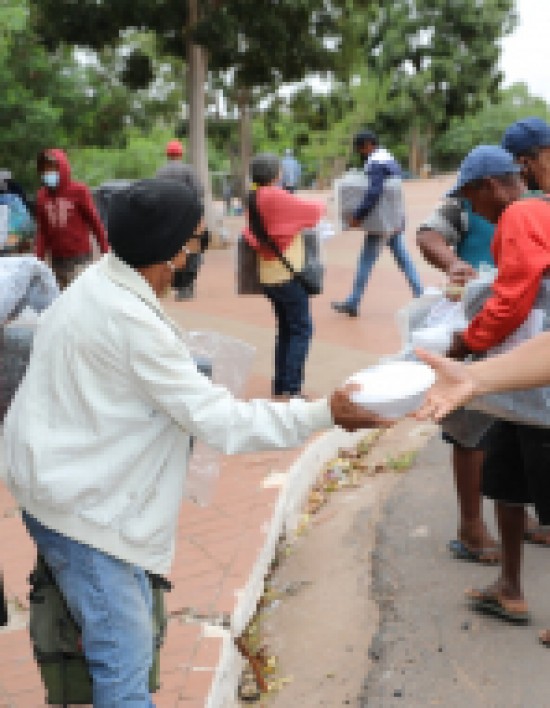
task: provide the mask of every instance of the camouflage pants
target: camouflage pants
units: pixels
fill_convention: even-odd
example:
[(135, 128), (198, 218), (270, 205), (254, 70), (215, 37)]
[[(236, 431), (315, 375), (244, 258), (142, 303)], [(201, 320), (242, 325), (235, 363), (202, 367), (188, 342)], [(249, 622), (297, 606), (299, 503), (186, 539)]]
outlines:
[(85, 254), (77, 256), (64, 258), (52, 258), (51, 266), (61, 290), (63, 290), (70, 285), (72, 281), (76, 279), (92, 262), (92, 254)]

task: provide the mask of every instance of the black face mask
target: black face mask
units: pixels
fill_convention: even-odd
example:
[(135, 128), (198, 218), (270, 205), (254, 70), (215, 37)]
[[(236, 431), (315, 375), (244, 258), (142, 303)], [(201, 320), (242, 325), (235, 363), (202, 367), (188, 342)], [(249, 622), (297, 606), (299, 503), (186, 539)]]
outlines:
[(211, 237), (210, 233), (208, 229), (205, 229), (201, 234), (199, 238), (200, 238), (200, 247), (201, 253), (203, 253), (209, 248)]
[(202, 253), (189, 253), (186, 258), (186, 263), (184, 267), (174, 271), (172, 278), (172, 288), (178, 290), (189, 287), (196, 280), (202, 259)]
[(540, 188), (538, 183), (534, 177), (533, 177), (528, 173), (523, 173), (523, 177), (525, 182), (526, 182), (527, 189), (530, 191), (539, 191)]

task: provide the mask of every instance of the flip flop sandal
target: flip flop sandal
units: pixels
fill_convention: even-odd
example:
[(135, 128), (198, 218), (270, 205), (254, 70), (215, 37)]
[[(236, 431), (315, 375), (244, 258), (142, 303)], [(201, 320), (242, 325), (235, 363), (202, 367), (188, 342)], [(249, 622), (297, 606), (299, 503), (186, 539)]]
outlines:
[(477, 550), (473, 550), (469, 548), (461, 541), (457, 539), (455, 540), (451, 540), (448, 544), (448, 550), (455, 559), (478, 563), (486, 565), (494, 565), (500, 563), (500, 559), (494, 557), (494, 554), (501, 551), (498, 547), (485, 548)]
[(497, 617), (514, 624), (525, 625), (531, 623), (531, 616), (528, 610), (524, 609), (515, 609), (510, 605), (517, 604), (524, 604), (511, 601), (508, 607), (503, 604), (500, 598), (492, 594), (477, 590), (468, 590), (466, 594), (471, 609), (479, 613)]
[(541, 632), (540, 632), (538, 636), (539, 643), (546, 648), (550, 648), (550, 630), (545, 630)]

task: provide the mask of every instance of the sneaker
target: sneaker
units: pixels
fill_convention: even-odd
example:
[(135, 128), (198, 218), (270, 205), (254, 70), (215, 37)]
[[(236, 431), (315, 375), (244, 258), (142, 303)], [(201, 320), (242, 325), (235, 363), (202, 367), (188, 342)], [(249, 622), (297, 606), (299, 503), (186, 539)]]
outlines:
[(350, 305), (345, 302), (332, 302), (331, 305), (332, 309), (341, 314), (346, 314), (350, 317), (358, 317), (358, 308)]

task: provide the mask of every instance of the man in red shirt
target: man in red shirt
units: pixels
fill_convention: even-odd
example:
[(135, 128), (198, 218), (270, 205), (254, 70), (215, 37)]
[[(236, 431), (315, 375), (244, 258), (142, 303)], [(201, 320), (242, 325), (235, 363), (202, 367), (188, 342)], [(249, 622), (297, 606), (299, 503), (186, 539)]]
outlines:
[(36, 256), (43, 260), (49, 255), (51, 265), (61, 289), (67, 287), (92, 260), (91, 232), (96, 238), (102, 253), (109, 251), (106, 233), (94, 204), (91, 193), (86, 185), (71, 180), (71, 170), (66, 154), (60, 149), (48, 149), (38, 154), (37, 167), (43, 186), (38, 191), (36, 205)]
[[(495, 500), (502, 545), (502, 567), (498, 580), (485, 589), (466, 591), (473, 608), (518, 623), (527, 623), (530, 619), (521, 584), (522, 545), (526, 529), (524, 505), (534, 504), (543, 530), (550, 525), (550, 429), (498, 420), (491, 430), (483, 470), (483, 493)], [(542, 278), (550, 265), (550, 203), (536, 197), (529, 198), (507, 205), (506, 189), (489, 184), (479, 186), (486, 191), (486, 218), (497, 224), (492, 246), (492, 252), (498, 272), (492, 288), (492, 295), (464, 332), (456, 335), (449, 355), (461, 359), (471, 353), (483, 353), (502, 342), (524, 322), (534, 305)], [(540, 138), (546, 135), (550, 148), (550, 126), (544, 131), (526, 132), (524, 136), (531, 143), (533, 136)], [(535, 171), (523, 165), (522, 173), (532, 187)], [(539, 188), (550, 191), (550, 184), (537, 183)], [(532, 160), (544, 161), (545, 156), (540, 152)], [(509, 148), (506, 137), (512, 126), (505, 135), (503, 146)], [(514, 156), (517, 160), (521, 153), (514, 149)]]

